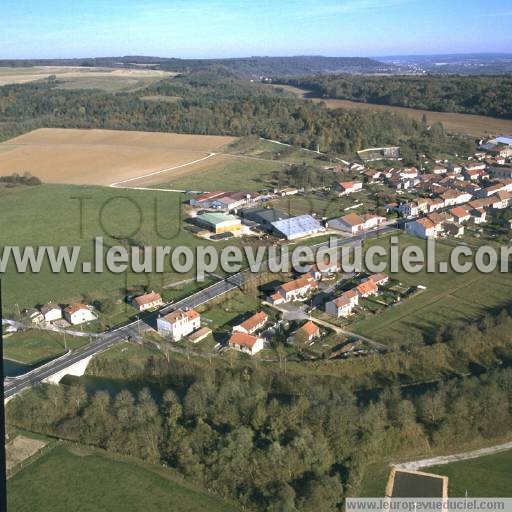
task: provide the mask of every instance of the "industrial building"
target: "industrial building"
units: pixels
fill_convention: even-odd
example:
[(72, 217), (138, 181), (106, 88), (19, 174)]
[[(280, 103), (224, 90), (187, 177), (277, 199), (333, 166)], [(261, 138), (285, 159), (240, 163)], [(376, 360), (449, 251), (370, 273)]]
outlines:
[(241, 230), (241, 221), (239, 217), (233, 215), (217, 212), (207, 213), (199, 215), (195, 218), (195, 222), (198, 226), (203, 227), (217, 234), (231, 232), (237, 235)]
[(325, 228), (314, 218), (310, 215), (302, 215), (298, 216), (276, 221), (271, 223), (274, 231), (289, 240), (293, 240), (299, 238), (308, 236), (325, 230)]

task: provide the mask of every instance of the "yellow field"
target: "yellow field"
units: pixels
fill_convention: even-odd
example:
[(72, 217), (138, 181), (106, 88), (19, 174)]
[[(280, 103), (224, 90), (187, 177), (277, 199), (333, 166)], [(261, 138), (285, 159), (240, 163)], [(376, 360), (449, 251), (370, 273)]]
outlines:
[(110, 185), (115, 184), (139, 187), (159, 183), (168, 178), (181, 176), (217, 165), (225, 156), (214, 154), (237, 138), (232, 137), (127, 131), (60, 129), (39, 129), (0, 144), (0, 175), (29, 172), (46, 183), (84, 184), (91, 185)]
[(157, 78), (160, 79), (177, 74), (165, 71), (150, 69), (123, 69), (103, 68), (79, 66), (34, 66), (25, 68), (17, 67), (0, 67), (0, 85), (17, 84), (22, 84), (47, 78), (51, 75), (55, 75), (58, 80), (67, 80), (82, 78), (138, 79)]

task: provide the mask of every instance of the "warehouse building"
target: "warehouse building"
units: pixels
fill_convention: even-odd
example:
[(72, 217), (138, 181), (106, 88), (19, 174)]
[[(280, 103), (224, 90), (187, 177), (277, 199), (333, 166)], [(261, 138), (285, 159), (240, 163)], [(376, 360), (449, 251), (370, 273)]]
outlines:
[(274, 231), (289, 240), (293, 240), (299, 238), (309, 236), (325, 230), (325, 228), (314, 218), (310, 215), (302, 215), (298, 216), (276, 221), (271, 223)]
[(243, 219), (254, 223), (264, 230), (273, 230), (272, 223), (274, 222), (290, 218), (288, 214), (280, 210), (273, 208), (255, 208), (247, 208), (242, 210), (240, 214)]
[(241, 230), (241, 219), (233, 215), (214, 212), (212, 213), (206, 213), (199, 215), (195, 218), (195, 223), (199, 226), (207, 229), (217, 234), (231, 232), (235, 234), (239, 234)]

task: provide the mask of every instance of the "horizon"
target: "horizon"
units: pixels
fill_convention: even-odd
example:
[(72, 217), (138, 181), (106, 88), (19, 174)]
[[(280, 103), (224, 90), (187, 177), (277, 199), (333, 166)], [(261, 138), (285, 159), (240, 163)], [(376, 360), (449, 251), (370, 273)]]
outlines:
[(61, 0), (50, 0), (43, 5), (35, 0), (20, 2), (5, 0), (0, 8), (3, 24), (0, 60), (89, 58), (93, 55), (115, 56), (126, 55), (151, 55), (169, 58), (198, 59), (227, 58), (245, 58), (249, 55), (274, 57), (293, 56), (393, 57), (427, 55), (488, 54), (509, 53), (512, 46), (512, 36), (509, 31), (512, 9), (507, 9), (499, 0), (455, 0), (447, 4), (439, 0), (433, 0), (426, 5), (419, 0), (325, 0), (320, 7), (311, 0), (284, 0), (277, 8), (266, 0), (257, 5), (248, 5), (241, 0), (214, 1), (198, 0), (191, 2), (181, 0), (111, 1), (87, 0), (76, 6), (69, 6)]
[(125, 58), (131, 57), (136, 58), (155, 58), (185, 60), (228, 60), (243, 59), (272, 58), (364, 58), (377, 60), (383, 58), (430, 57), (467, 56), (471, 55), (478, 56), (496, 56), (500, 55), (512, 57), (512, 51), (506, 52), (496, 52), (434, 53), (422, 53), (367, 55), (340, 55), (308, 54), (292, 54), (268, 55), (260, 54), (250, 55), (230, 56), (188, 57), (172, 55), (155, 55), (138, 53), (113, 55), (108, 54), (100, 55), (89, 55), (65, 57), (24, 57), (8, 58), (0, 57), (0, 61), (6, 61), (55, 60), (88, 59)]

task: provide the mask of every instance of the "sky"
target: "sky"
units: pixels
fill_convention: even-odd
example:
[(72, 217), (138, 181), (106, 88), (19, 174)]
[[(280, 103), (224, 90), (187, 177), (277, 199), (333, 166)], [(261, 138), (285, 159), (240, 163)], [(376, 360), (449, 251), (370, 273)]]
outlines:
[(492, 52), (512, 52), (512, 1), (505, 0), (224, 0), (0, 0), (0, 58), (59, 58), (137, 55), (190, 58), (235, 57), (259, 55), (279, 56), (288, 55), (367, 56)]

